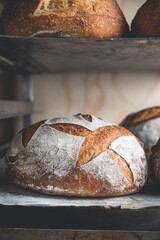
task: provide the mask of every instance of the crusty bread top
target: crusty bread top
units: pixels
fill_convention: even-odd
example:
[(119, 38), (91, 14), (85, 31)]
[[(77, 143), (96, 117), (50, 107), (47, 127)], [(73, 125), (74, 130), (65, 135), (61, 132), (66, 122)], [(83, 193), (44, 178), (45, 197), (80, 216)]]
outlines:
[(159, 25), (160, 21), (160, 13), (159, 15), (160, 7), (160, 0), (147, 0), (138, 10), (132, 22), (131, 27), (131, 32), (133, 37), (153, 37), (160, 36), (160, 29)]
[[(124, 18), (122, 13), (120, 9), (117, 4), (116, 0), (100, 0), (102, 1), (96, 0), (13, 0), (15, 1), (11, 1), (8, 5), (8, 10), (11, 9), (9, 10), (13, 13), (10, 15), (13, 15), (20, 20), (23, 19), (20, 17), (27, 15), (30, 17), (33, 16), (40, 16), (51, 15), (66, 16), (85, 15), (99, 15), (104, 14), (114, 18), (118, 18), (119, 20), (123, 20)], [(17, 16), (17, 12), (19, 12), (20, 16)]]
[[(96, 0), (40, 0), (38, 6), (37, 4), (37, 8), (32, 11), (33, 15), (37, 16), (41, 15), (45, 15), (56, 14), (60, 16), (64, 16), (69, 15), (67, 16), (83, 15), (87, 15), (85, 14), (91, 15), (95, 15), (106, 14), (106, 10), (110, 17), (114, 17), (117, 18), (117, 13), (120, 15), (118, 19), (123, 20), (123, 17), (120, 10), (117, 5), (116, 1), (114, 0), (100, 0), (102, 1)], [(107, 10), (109, 9), (113, 10), (111, 11)], [(114, 4), (114, 10), (113, 7), (112, 7)]]
[(142, 110), (143, 111), (136, 112), (127, 116), (120, 124), (122, 126), (126, 128), (130, 128), (135, 126), (137, 125), (153, 119), (158, 118), (160, 117), (160, 107), (156, 106), (158, 107), (153, 107)]
[(76, 36), (76, 33), (78, 36), (93, 37), (102, 38), (106, 36), (115, 36), (123, 35), (124, 32), (128, 34), (128, 26), (125, 19), (123, 14), (115, 0), (47, 0), (15, 0), (9, 2), (6, 7), (3, 16), (3, 23), (4, 33), (10, 35), (14, 35), (31, 36), (29, 35), (38, 36), (47, 34), (57, 34), (57, 36), (69, 35)]
[(137, 191), (144, 185), (147, 175), (147, 164), (143, 148), (135, 136), (125, 128), (109, 123), (90, 115), (85, 115), (80, 114), (72, 116), (65, 116), (39, 122), (24, 129), (15, 136), (6, 155), (5, 162), (6, 172), (12, 182), (31, 189), (43, 192), (54, 194), (76, 195), (83, 196), (113, 196), (122, 195)]

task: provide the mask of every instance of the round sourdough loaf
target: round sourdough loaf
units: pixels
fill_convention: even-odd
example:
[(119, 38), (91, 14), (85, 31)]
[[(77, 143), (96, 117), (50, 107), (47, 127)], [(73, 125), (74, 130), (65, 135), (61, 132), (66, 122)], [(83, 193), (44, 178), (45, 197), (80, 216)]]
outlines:
[(122, 126), (126, 128), (134, 134), (140, 141), (144, 143), (145, 152), (148, 160), (151, 154), (151, 149), (157, 142), (160, 136), (160, 107), (152, 107), (134, 113), (127, 116), (120, 124)]
[(152, 148), (152, 153), (150, 161), (151, 171), (151, 175), (154, 181), (160, 186), (160, 138), (156, 145)]
[(124, 35), (128, 34), (129, 28), (124, 16), (119, 7), (116, 0), (15, 0), (9, 2), (6, 7), (3, 14), (3, 24), (4, 34), (8, 35), (19, 36), (28, 36), (61, 37), (70, 37), (93, 38), (105, 38), (120, 37)]
[(138, 11), (133, 20), (131, 26), (131, 30), (132, 36), (137, 37), (156, 37), (160, 36), (160, 0), (147, 0), (141, 7)]
[(83, 115), (79, 114), (73, 116), (61, 117), (36, 123), (24, 129), (14, 138), (6, 155), (5, 162), (5, 167), (6, 173), (12, 182), (27, 188), (46, 193), (64, 195), (71, 195), (91, 197), (98, 196), (114, 196), (123, 195), (135, 192), (141, 189), (145, 182), (147, 177), (147, 162), (144, 151), (138, 139), (130, 132), (124, 128), (104, 121), (91, 115)]

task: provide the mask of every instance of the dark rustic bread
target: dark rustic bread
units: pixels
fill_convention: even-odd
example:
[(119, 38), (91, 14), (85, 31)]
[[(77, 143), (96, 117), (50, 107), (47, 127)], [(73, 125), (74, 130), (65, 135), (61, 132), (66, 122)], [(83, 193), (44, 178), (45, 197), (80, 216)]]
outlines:
[(160, 36), (160, 0), (147, 0), (138, 11), (132, 22), (131, 29), (132, 36), (137, 37), (156, 37)]
[(123, 195), (135, 192), (141, 189), (145, 182), (147, 177), (147, 162), (144, 151), (138, 139), (130, 132), (125, 128), (109, 123), (90, 115), (83, 115), (80, 114), (72, 116), (58, 118), (40, 122), (32, 125), (22, 130), (13, 140), (5, 158), (5, 167), (6, 173), (11, 181), (17, 185), (37, 191), (51, 194), (85, 196), (88, 197), (103, 196), (114, 196)]
[(134, 113), (127, 116), (120, 124), (122, 126), (126, 128), (134, 134), (140, 141), (144, 143), (144, 146), (148, 161), (151, 154), (151, 149), (157, 142), (160, 136), (160, 107), (152, 107)]
[(160, 185), (160, 138), (156, 145), (152, 148), (152, 153), (150, 161), (151, 171), (151, 176), (154, 181), (154, 182), (158, 184), (159, 187)]
[(105, 38), (120, 37), (124, 35), (128, 34), (128, 25), (123, 14), (120, 9), (116, 1), (117, 0), (48, 0), (15, 0), (9, 2), (6, 7), (3, 14), (3, 24), (4, 34), (9, 35), (20, 36), (24, 36), (65, 37), (100, 38)]

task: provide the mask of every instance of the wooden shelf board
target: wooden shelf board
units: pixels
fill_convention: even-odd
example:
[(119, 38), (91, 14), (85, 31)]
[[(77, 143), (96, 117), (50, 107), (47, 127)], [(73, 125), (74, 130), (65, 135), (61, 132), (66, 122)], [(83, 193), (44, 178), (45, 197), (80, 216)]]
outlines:
[(138, 38), (134, 39), (130, 38), (110, 39), (88, 39), (66, 38), (43, 38), (21, 37), (0, 36), (0, 69), (4, 71), (9, 71), (13, 73), (30, 73), (35, 74), (65, 72), (103, 72), (112, 71), (116, 72), (131, 71), (143, 71), (147, 72), (160, 70), (160, 52), (156, 50), (160, 48), (160, 38)]
[(56, 239), (63, 240), (69, 240), (80, 239), (91, 240), (89, 239), (96, 240), (103, 240), (101, 239), (114, 240), (116, 239), (121, 240), (138, 240), (142, 239), (151, 240), (158, 240), (160, 237), (160, 232), (148, 232), (124, 231), (118, 232), (120, 231), (97, 231), (71, 230), (53, 230), (27, 229), (0, 229), (0, 237), (1, 235), (3, 240), (8, 240), (10, 239), (15, 240), (19, 239), (24, 240), (32, 239), (33, 240), (45, 239), (50, 240), (58, 240)]
[(9, 118), (23, 116), (28, 115), (33, 113), (33, 104), (32, 102), (18, 101), (10, 101), (0, 100), (0, 119), (4, 119)]
[(0, 211), (3, 218), (0, 219), (0, 228), (27, 228), (50, 229), (71, 229), (114, 230), (147, 231), (159, 231), (160, 227), (160, 195), (156, 193), (139, 193), (123, 197), (105, 198), (79, 198), (73, 197), (51, 196), (34, 192), (17, 187), (8, 181), (3, 171), (1, 171), (0, 180)]

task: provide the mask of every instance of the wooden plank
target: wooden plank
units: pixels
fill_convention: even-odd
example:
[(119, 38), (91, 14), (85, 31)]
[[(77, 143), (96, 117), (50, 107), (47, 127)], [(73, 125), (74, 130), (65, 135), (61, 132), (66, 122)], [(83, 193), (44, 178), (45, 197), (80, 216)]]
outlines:
[(42, 239), (49, 240), (106, 240), (104, 239), (111, 240), (156, 240), (160, 239), (160, 232), (135, 232), (137, 231), (129, 232), (121, 232), (101, 231), (83, 231), (63, 230), (46, 230), (26, 229), (0, 229), (0, 235), (1, 239), (6, 240), (44, 240)]
[(2, 119), (16, 117), (27, 115), (31, 114), (33, 111), (33, 104), (31, 102), (15, 101), (6, 101), (0, 100), (0, 119)]
[(97, 230), (104, 230), (143, 231), (160, 231), (160, 208), (148, 208), (135, 210), (133, 209), (122, 209), (118, 208), (106, 209), (100, 206), (96, 207), (89, 206), (87, 207), (38, 207), (38, 203), (37, 206), (32, 207), (12, 206), (4, 206), (0, 205), (0, 211), (2, 218), (0, 218), (0, 228), (25, 228), (48, 229), (74, 229)]
[(129, 38), (113, 39), (87, 39), (65, 38), (43, 38), (21, 37), (16, 37), (0, 36), (0, 56), (4, 58), (9, 62), (14, 64), (14, 66), (0, 63), (0, 68), (4, 70), (12, 71), (20, 73), (39, 73), (72, 72), (93, 72), (112, 71), (116, 72), (131, 71), (160, 71), (160, 55), (158, 50), (160, 46), (160, 38), (141, 38), (133, 39)]

